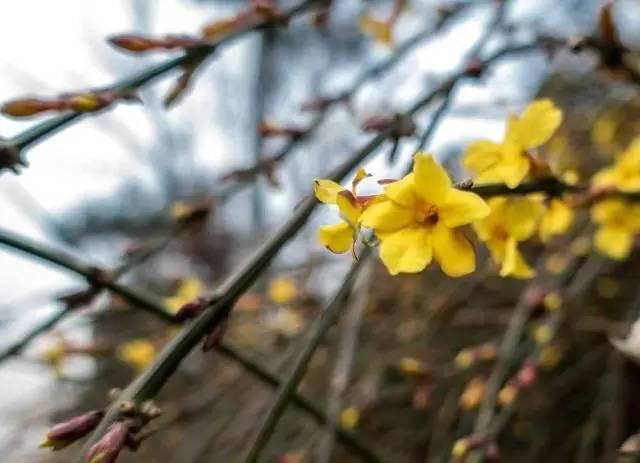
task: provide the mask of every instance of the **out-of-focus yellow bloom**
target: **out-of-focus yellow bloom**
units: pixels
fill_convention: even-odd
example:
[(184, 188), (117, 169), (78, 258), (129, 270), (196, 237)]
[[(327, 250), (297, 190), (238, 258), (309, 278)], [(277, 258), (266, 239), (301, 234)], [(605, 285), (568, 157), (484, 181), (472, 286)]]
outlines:
[(546, 242), (554, 236), (565, 233), (572, 224), (574, 216), (574, 211), (566, 202), (560, 199), (554, 198), (549, 201), (541, 218), (539, 225), (539, 236), (541, 241)]
[(615, 260), (623, 260), (630, 254), (632, 247), (634, 236), (640, 232), (640, 205), (631, 203), (622, 199), (613, 198), (611, 199), (606, 199), (594, 205), (591, 209), (591, 215), (592, 219), (598, 226), (595, 236), (595, 246), (601, 253)]
[(360, 419), (360, 413), (355, 407), (349, 407), (345, 409), (340, 413), (339, 419), (341, 426), (345, 429), (352, 429), (357, 426)]
[(511, 198), (497, 197), (489, 200), (490, 213), (485, 219), (475, 222), (473, 226), (480, 240), (487, 245), (494, 261), (501, 265), (500, 275), (504, 277), (511, 276), (518, 278), (530, 278), (534, 275), (534, 271), (526, 262), (518, 249), (518, 243), (529, 239), (535, 232), (538, 221), (544, 213), (544, 207), (539, 201), (526, 197)]
[(413, 172), (402, 179), (386, 186), (382, 199), (367, 206), (360, 218), (361, 224), (374, 230), (380, 241), (380, 257), (390, 274), (422, 272), (435, 257), (445, 274), (455, 277), (470, 273), (475, 270), (475, 253), (471, 244), (458, 228), (488, 215), (489, 209), (484, 200), (474, 193), (459, 190), (454, 188), (446, 171), (429, 154), (417, 154), (414, 159)]
[(598, 117), (593, 124), (591, 131), (591, 138), (593, 142), (610, 154), (616, 148), (616, 133), (617, 133), (622, 121), (618, 112), (616, 111), (609, 111)]
[(543, 300), (543, 304), (544, 308), (548, 311), (554, 311), (558, 310), (561, 306), (563, 302), (561, 295), (556, 291), (552, 291), (545, 296)]
[(542, 367), (546, 369), (551, 369), (555, 367), (559, 363), (562, 358), (562, 352), (557, 346), (553, 345), (549, 345), (542, 348), (539, 358), (539, 362)]
[(459, 351), (454, 360), (456, 367), (462, 370), (464, 370), (468, 368), (472, 365), (474, 361), (474, 357), (473, 352), (469, 349), (464, 349)]
[(518, 392), (518, 388), (512, 384), (508, 384), (499, 391), (498, 396), (498, 403), (504, 407), (509, 405), (516, 399)]
[(368, 15), (363, 15), (359, 21), (359, 30), (363, 33), (372, 37), (376, 42), (389, 47), (393, 45), (393, 37), (392, 24), (388, 21), (374, 18)]
[(464, 438), (456, 440), (452, 448), (452, 452), (451, 453), (453, 457), (457, 459), (461, 459), (465, 457), (468, 452), (470, 448), (468, 439)]
[(421, 376), (425, 374), (427, 370), (426, 365), (421, 361), (414, 358), (408, 357), (403, 357), (400, 361), (398, 365), (399, 369), (407, 376)]
[(359, 169), (352, 183), (353, 186), (351, 191), (343, 188), (342, 186), (331, 180), (322, 179), (314, 181), (314, 192), (317, 199), (325, 204), (334, 205), (338, 207), (342, 221), (336, 224), (328, 225), (324, 226), (319, 229), (318, 238), (323, 245), (332, 252), (339, 254), (344, 253), (351, 249), (355, 256), (355, 245), (359, 230), (358, 221), (364, 208), (364, 204), (359, 201), (355, 194), (355, 189), (358, 183), (368, 175), (363, 169)]
[(518, 186), (529, 174), (532, 166), (530, 157), (528, 153), (546, 143), (552, 136), (562, 121), (562, 112), (548, 98), (532, 102), (520, 116), (509, 116), (506, 133), (502, 142), (498, 143), (487, 140), (482, 140), (472, 143), (468, 148), (463, 161), (465, 167), (474, 174), (476, 183), (504, 183), (511, 188)]
[(269, 299), (277, 304), (286, 304), (294, 300), (298, 291), (295, 283), (291, 278), (281, 277), (270, 280), (268, 287), (268, 295)]
[(135, 339), (122, 343), (118, 348), (116, 354), (120, 360), (130, 365), (138, 371), (142, 371), (152, 362), (155, 357), (157, 352), (155, 346), (149, 340), (143, 339)]
[(49, 345), (40, 355), (41, 360), (52, 368), (56, 377), (61, 377), (64, 366), (65, 359), (67, 355), (67, 344), (64, 339), (58, 338)]
[(459, 404), (462, 409), (467, 410), (472, 410), (478, 407), (480, 403), (483, 399), (486, 391), (486, 382), (480, 378), (472, 378), (459, 398)]
[(619, 190), (625, 192), (629, 192), (640, 191), (640, 138), (636, 138), (628, 148), (616, 161), (612, 166), (603, 169), (596, 174), (593, 179), (594, 186), (614, 187)]
[(201, 296), (204, 290), (204, 287), (201, 281), (197, 278), (187, 278), (182, 280), (174, 296), (169, 297), (164, 300), (166, 306), (174, 313), (178, 311), (181, 307), (197, 298)]
[(547, 324), (543, 324), (535, 328), (533, 335), (534, 341), (539, 345), (543, 346), (549, 343), (553, 339), (554, 333), (551, 327)]

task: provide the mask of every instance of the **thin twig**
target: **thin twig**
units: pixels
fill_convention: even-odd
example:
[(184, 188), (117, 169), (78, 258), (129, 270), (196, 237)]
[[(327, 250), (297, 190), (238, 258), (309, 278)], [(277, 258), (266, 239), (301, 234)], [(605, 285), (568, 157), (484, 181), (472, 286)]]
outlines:
[[(143, 87), (149, 83), (171, 71), (179, 68), (194, 58), (194, 53), (201, 59), (207, 58), (220, 46), (229, 42), (247, 33), (261, 29), (272, 24), (274, 20), (263, 20), (257, 23), (240, 29), (206, 46), (169, 60), (149, 68), (131, 77), (126, 78), (107, 87), (103, 90), (120, 91), (126, 91), (135, 90)], [(78, 121), (85, 113), (76, 112), (68, 114), (60, 115), (36, 125), (3, 142), (2, 146), (9, 151), (21, 152), (74, 122)], [(287, 11), (283, 17), (290, 19), (308, 10), (320, 0), (304, 0), (299, 4)], [(5, 167), (4, 164), (0, 162), (0, 166)]]
[(288, 375), (282, 384), (265, 417), (256, 432), (244, 455), (240, 460), (244, 463), (256, 463), (263, 449), (272, 433), (292, 394), (296, 390), (306, 371), (309, 362), (326, 333), (333, 324), (340, 310), (342, 310), (351, 292), (352, 285), (371, 252), (370, 248), (365, 248), (361, 256), (352, 266), (336, 294), (314, 323), (303, 348), (296, 358)]

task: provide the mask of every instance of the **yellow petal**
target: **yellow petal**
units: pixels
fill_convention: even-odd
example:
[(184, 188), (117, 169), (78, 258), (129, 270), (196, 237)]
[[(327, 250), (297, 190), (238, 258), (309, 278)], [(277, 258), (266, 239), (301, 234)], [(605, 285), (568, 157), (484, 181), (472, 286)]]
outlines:
[(499, 171), (503, 181), (510, 188), (515, 188), (523, 181), (530, 171), (531, 165), (530, 161), (524, 154), (520, 153), (517, 155), (505, 160), (501, 166)]
[(444, 273), (452, 277), (456, 277), (468, 274), (475, 270), (475, 252), (472, 245), (461, 232), (449, 228), (441, 224), (434, 226), (433, 237), (433, 248), (434, 256), (440, 265)]
[(528, 106), (519, 118), (518, 118), (510, 125), (507, 135), (508, 139), (515, 140), (526, 150), (535, 148), (544, 144), (549, 140), (562, 122), (562, 111), (557, 108), (550, 99), (542, 99), (535, 101)]
[(352, 190), (354, 191), (354, 195), (357, 186), (361, 181), (370, 176), (371, 175), (367, 173), (364, 168), (360, 167), (356, 172), (356, 173), (353, 180), (352, 181)]
[(317, 199), (322, 202), (326, 204), (336, 204), (336, 197), (339, 192), (343, 190), (342, 186), (331, 180), (325, 179), (318, 179), (314, 181), (314, 192)]
[(503, 156), (502, 151), (502, 146), (494, 142), (487, 140), (482, 140), (471, 143), (468, 147), (463, 160), (464, 167), (470, 171), (475, 173), (479, 173), (495, 165), (500, 162)]
[(467, 224), (485, 217), (489, 215), (490, 209), (486, 202), (477, 194), (452, 188), (449, 190), (444, 203), (439, 209), (439, 217), (447, 227), (455, 227)]
[(134, 367), (136, 370), (141, 371), (145, 369), (153, 360), (156, 354), (156, 350), (153, 344), (149, 341), (145, 339), (137, 339), (125, 342), (118, 347), (117, 352), (118, 358)]
[(267, 292), (269, 299), (278, 304), (285, 304), (292, 301), (296, 297), (297, 289), (295, 281), (290, 278), (284, 277), (278, 277), (271, 280), (269, 283)]
[(432, 155), (426, 154), (417, 154), (414, 158), (414, 164), (413, 169), (415, 190), (418, 196), (424, 201), (430, 204), (438, 206), (443, 204), (451, 187), (451, 181), (445, 169), (433, 159)]
[(591, 209), (591, 216), (593, 221), (597, 223), (608, 223), (616, 221), (625, 216), (627, 212), (628, 205), (625, 201), (618, 199), (607, 199), (595, 204)]
[(514, 239), (509, 239), (505, 245), (501, 269), (500, 270), (500, 276), (504, 277), (511, 276), (518, 278), (524, 279), (533, 277), (534, 273), (533, 269), (530, 268), (522, 256), (517, 247), (517, 241)]
[(391, 232), (406, 227), (411, 223), (414, 214), (411, 209), (400, 207), (388, 200), (377, 202), (366, 207), (362, 213), (359, 220), (362, 225), (373, 229), (377, 232)]
[(595, 238), (595, 246), (601, 253), (615, 260), (623, 260), (629, 256), (632, 246), (633, 235), (623, 228), (612, 226), (602, 226), (596, 231)]
[(416, 189), (414, 185), (414, 174), (409, 174), (401, 179), (389, 184), (385, 188), (385, 196), (398, 205), (408, 208), (413, 208), (416, 200)]
[(393, 42), (391, 24), (385, 21), (379, 20), (367, 15), (360, 17), (359, 26), (360, 31), (373, 37), (378, 42), (389, 47)]
[(566, 232), (572, 223), (574, 214), (572, 208), (562, 200), (554, 199), (550, 202), (547, 210), (544, 214), (540, 223), (539, 229), (540, 239), (544, 242), (551, 238), (553, 236)]
[(336, 199), (336, 204), (340, 212), (341, 217), (351, 224), (355, 224), (358, 220), (360, 216), (361, 212), (361, 207), (357, 202), (354, 196), (348, 190), (344, 190), (337, 194)]
[(350, 250), (354, 243), (354, 228), (346, 222), (340, 222), (332, 225), (327, 225), (320, 228), (318, 234), (318, 240), (328, 249), (332, 252), (338, 254), (344, 253)]
[(531, 237), (535, 231), (539, 219), (544, 211), (544, 207), (540, 202), (527, 197), (521, 197), (510, 200), (505, 210), (505, 226), (508, 233), (518, 241), (522, 241)]
[(413, 227), (409, 228), (404, 228), (395, 232), (384, 235), (380, 247), (380, 258), (392, 276), (400, 273), (418, 273), (425, 269), (432, 259), (432, 236), (431, 231), (424, 227)]

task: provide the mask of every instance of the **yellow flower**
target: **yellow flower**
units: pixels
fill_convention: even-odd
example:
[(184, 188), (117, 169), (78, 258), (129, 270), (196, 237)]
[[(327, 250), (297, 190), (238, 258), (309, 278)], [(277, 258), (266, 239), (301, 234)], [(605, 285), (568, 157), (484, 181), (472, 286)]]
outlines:
[(318, 240), (328, 249), (332, 252), (338, 254), (344, 253), (351, 249), (355, 257), (355, 244), (359, 231), (359, 227), (358, 222), (362, 213), (364, 206), (358, 199), (355, 194), (355, 189), (358, 183), (363, 179), (369, 175), (361, 168), (357, 172), (352, 184), (351, 192), (335, 182), (331, 180), (322, 179), (314, 181), (314, 192), (317, 199), (326, 204), (337, 206), (343, 221), (338, 223), (321, 227), (318, 234)]
[(490, 214), (484, 219), (472, 224), (480, 240), (486, 244), (495, 262), (501, 264), (500, 275), (504, 277), (511, 276), (518, 278), (531, 278), (535, 273), (525, 261), (518, 249), (518, 243), (529, 239), (535, 232), (538, 221), (544, 212), (543, 206), (537, 199), (528, 197), (507, 198), (503, 197), (498, 197), (489, 199)]
[(591, 212), (592, 220), (599, 225), (594, 240), (596, 248), (603, 254), (615, 260), (623, 260), (630, 254), (632, 247), (634, 237), (640, 230), (640, 205), (630, 203), (622, 199), (616, 199), (612, 198), (601, 201), (592, 207)]
[(468, 148), (463, 161), (465, 168), (476, 174), (475, 183), (494, 183), (504, 182), (509, 188), (514, 188), (520, 184), (531, 171), (532, 165), (529, 153), (547, 142), (552, 136), (562, 121), (562, 112), (548, 99), (533, 101), (520, 116), (509, 116), (506, 134), (502, 143), (497, 143), (487, 140), (482, 140), (472, 143)]
[(391, 274), (422, 272), (434, 258), (440, 265), (445, 274), (456, 277), (470, 273), (475, 270), (475, 253), (471, 244), (458, 228), (486, 216), (489, 212), (489, 208), (482, 198), (473, 193), (453, 188), (450, 178), (444, 169), (434, 161), (430, 155), (419, 154), (414, 157), (413, 172), (402, 179), (388, 185), (382, 198), (367, 206), (360, 218), (361, 224), (374, 230), (380, 241), (380, 258)]
[(541, 241), (544, 242), (548, 241), (552, 237), (566, 232), (573, 222), (574, 212), (572, 208), (563, 200), (554, 198), (549, 201), (539, 223), (539, 236)]
[(294, 281), (292, 279), (284, 277), (280, 277), (270, 280), (268, 288), (268, 296), (270, 300), (277, 304), (286, 304), (292, 301), (297, 296), (297, 288)]
[(204, 290), (204, 287), (201, 281), (197, 278), (185, 278), (180, 284), (174, 296), (165, 298), (164, 302), (168, 309), (175, 313), (183, 306), (188, 303), (201, 296)]
[(56, 377), (62, 377), (65, 360), (68, 353), (67, 350), (67, 344), (65, 340), (61, 338), (57, 338), (39, 355), (42, 361), (52, 367), (53, 370)]
[(387, 21), (376, 19), (368, 15), (364, 15), (360, 18), (359, 25), (360, 31), (374, 38), (375, 41), (386, 46), (392, 46), (393, 44), (392, 24)]
[(153, 360), (156, 354), (156, 348), (149, 340), (143, 339), (136, 339), (122, 343), (118, 348), (116, 354), (119, 359), (135, 368), (138, 372), (144, 370)]
[(477, 377), (470, 380), (459, 399), (459, 405), (464, 410), (472, 410), (478, 407), (483, 399), (486, 391), (486, 382), (482, 379)]
[(341, 412), (339, 418), (340, 423), (342, 428), (347, 429), (352, 429), (356, 427), (360, 419), (360, 414), (358, 410), (354, 407), (348, 407)]
[(619, 191), (628, 192), (640, 191), (640, 138), (636, 138), (632, 143), (628, 149), (617, 159), (614, 165), (603, 169), (594, 176), (593, 183), (597, 186), (616, 187)]

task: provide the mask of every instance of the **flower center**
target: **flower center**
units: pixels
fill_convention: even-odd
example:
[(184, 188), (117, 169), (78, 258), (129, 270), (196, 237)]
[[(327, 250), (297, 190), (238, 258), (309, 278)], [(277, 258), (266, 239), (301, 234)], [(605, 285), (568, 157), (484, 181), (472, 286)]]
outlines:
[(437, 208), (430, 204), (422, 202), (417, 202), (415, 210), (415, 216), (417, 221), (422, 224), (430, 226), (434, 226), (438, 221), (439, 217)]

